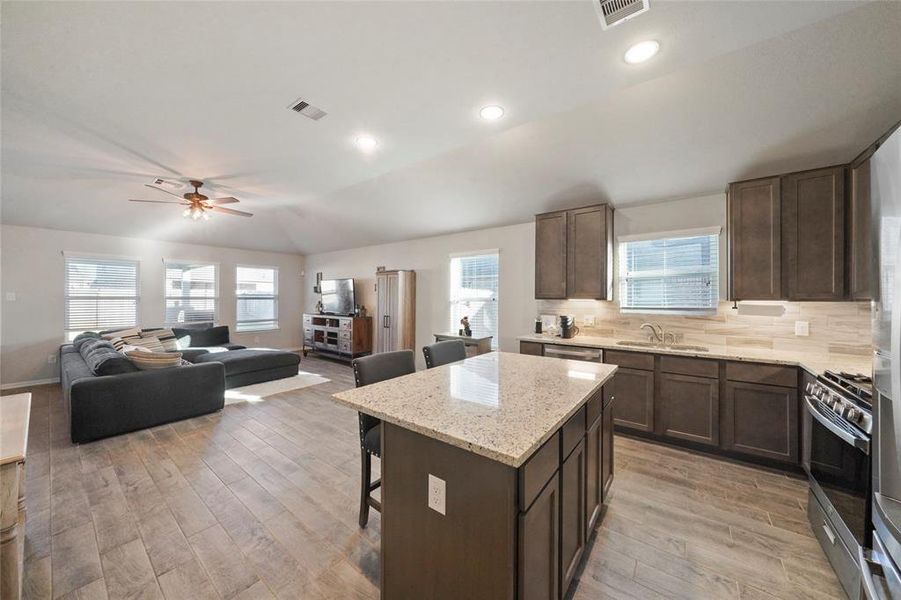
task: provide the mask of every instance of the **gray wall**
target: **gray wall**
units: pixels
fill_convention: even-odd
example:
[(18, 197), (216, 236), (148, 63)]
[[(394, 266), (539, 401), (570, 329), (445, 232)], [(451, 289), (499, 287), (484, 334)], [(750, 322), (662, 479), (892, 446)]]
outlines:
[[(231, 326), (233, 340), (244, 345), (283, 348), (300, 348), (302, 339), (301, 322), (303, 257), (299, 255), (252, 251), (26, 227), (3, 225), (0, 229), (0, 338), (0, 383), (7, 387), (13, 383), (50, 379), (58, 376), (57, 364), (48, 364), (48, 356), (55, 354), (64, 336), (64, 251), (138, 258), (140, 262), (140, 289), (139, 322), (141, 326), (161, 325), (164, 317), (164, 259), (182, 259), (219, 263), (219, 323)], [(279, 270), (279, 330), (235, 334), (235, 267), (239, 264), (277, 266)], [(7, 293), (15, 293), (16, 301), (7, 301)]]

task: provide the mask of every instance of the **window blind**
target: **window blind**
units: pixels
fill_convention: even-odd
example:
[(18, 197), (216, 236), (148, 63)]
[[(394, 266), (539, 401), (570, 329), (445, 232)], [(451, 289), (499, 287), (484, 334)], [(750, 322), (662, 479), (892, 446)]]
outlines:
[(260, 267), (238, 266), (236, 270), (236, 310), (237, 318), (236, 327), (238, 331), (247, 331), (273, 329), (278, 328), (278, 269), (269, 267)]
[(215, 264), (179, 262), (167, 262), (165, 266), (165, 323), (171, 325), (180, 323), (203, 322), (215, 322), (217, 318), (218, 300), (218, 270)]
[(82, 331), (95, 331), (136, 326), (139, 296), (138, 280), (139, 262), (134, 260), (108, 258), (65, 256), (65, 331), (69, 338)]
[(719, 298), (718, 265), (719, 233), (713, 234), (679, 236), (620, 242), (619, 247), (620, 302), (621, 309), (637, 311), (711, 312), (716, 310)]
[(499, 262), (497, 253), (452, 257), (450, 263), (450, 332), (457, 332), (461, 328), (460, 320), (467, 315), (474, 336), (492, 336), (492, 348), (496, 348), (497, 343)]

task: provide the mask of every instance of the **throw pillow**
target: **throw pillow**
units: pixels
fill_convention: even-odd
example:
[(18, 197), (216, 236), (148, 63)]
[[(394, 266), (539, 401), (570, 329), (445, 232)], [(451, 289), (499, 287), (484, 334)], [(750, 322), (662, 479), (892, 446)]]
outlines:
[(175, 352), (146, 352), (135, 350), (127, 352), (126, 356), (137, 368), (143, 370), (149, 370), (176, 367), (182, 365), (181, 353)]
[(94, 352), (103, 349), (115, 350), (112, 344), (108, 340), (98, 339), (91, 339), (85, 341), (80, 345), (79, 352), (86, 361), (89, 355)]
[(76, 350), (80, 352), (81, 345), (91, 340), (101, 339), (99, 333), (89, 331), (78, 334), (75, 338), (72, 343)]
[(134, 345), (139, 345), (154, 353), (162, 353), (166, 351), (159, 339), (153, 336), (142, 337), (134, 342)]
[(193, 329), (173, 328), (174, 334), (178, 340), (180, 349), (187, 347), (208, 347), (219, 346), (230, 342), (228, 326), (224, 325), (223, 326), (211, 327), (204, 329)]
[(111, 348), (100, 347), (88, 355), (85, 360), (88, 366), (94, 374), (99, 376), (114, 375), (133, 372), (138, 370), (129, 359), (125, 357)]
[(141, 332), (140, 328), (135, 327), (135, 328), (124, 329), (118, 330), (113, 330), (108, 332), (104, 332), (102, 335), (103, 338), (109, 340), (115, 337), (120, 337), (124, 339), (131, 337), (140, 337)]
[(146, 329), (141, 331), (141, 338), (154, 337), (158, 339), (165, 351), (175, 351), (179, 349), (177, 343), (175, 335), (171, 329), (161, 328), (156, 328), (154, 329)]

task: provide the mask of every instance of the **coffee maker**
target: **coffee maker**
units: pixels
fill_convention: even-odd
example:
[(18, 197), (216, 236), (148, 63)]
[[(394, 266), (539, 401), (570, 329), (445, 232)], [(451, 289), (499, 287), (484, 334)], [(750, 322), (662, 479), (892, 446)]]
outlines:
[(570, 339), (579, 334), (579, 329), (575, 324), (575, 317), (567, 315), (563, 315), (559, 317), (559, 326), (560, 336), (565, 339)]

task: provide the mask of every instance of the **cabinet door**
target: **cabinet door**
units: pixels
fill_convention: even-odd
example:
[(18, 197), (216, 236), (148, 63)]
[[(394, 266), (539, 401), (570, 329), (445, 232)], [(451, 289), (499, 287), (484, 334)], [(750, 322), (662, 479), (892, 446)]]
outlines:
[(602, 205), (567, 211), (567, 276), (566, 297), (580, 299), (607, 299), (607, 275), (606, 271), (607, 255), (607, 239), (606, 206)]
[(535, 299), (565, 299), (567, 295), (566, 283), (567, 277), (567, 246), (566, 242), (567, 224), (566, 212), (555, 212), (536, 216), (535, 221), (536, 232), (535, 253)]
[(789, 175), (783, 181), (782, 231), (783, 241), (783, 286), (789, 300), (841, 300), (845, 294), (844, 270), (845, 266), (845, 167), (834, 167)]
[(560, 472), (560, 501), (561, 505), (560, 532), (560, 598), (564, 597), (575, 575), (585, 547), (586, 531), (585, 508), (585, 478), (586, 448), (584, 438), (563, 463)]
[(728, 202), (728, 235), (730, 259), (730, 298), (736, 300), (750, 299), (769, 300), (782, 298), (781, 279), (781, 203), (780, 178), (774, 177), (730, 184)]
[(600, 416), (589, 428), (586, 435), (586, 473), (585, 477), (587, 537), (592, 532), (600, 515), (603, 502), (603, 475), (602, 471), (604, 444), (602, 433), (603, 418)]
[(375, 316), (374, 329), (376, 345), (375, 352), (379, 353), (388, 351), (387, 340), (387, 330), (385, 326), (386, 322), (385, 317), (387, 313), (387, 303), (388, 299), (387, 292), (387, 275), (377, 275), (376, 283), (377, 289), (377, 308)]
[(606, 503), (610, 489), (614, 476), (614, 447), (613, 412), (615, 398), (610, 397), (603, 408), (601, 433), (602, 441), (601, 470), (602, 494), (602, 500)]
[(520, 354), (539, 356), (543, 356), (543, 344), (534, 342), (520, 341)]
[(609, 394), (615, 397), (614, 412), (613, 418), (616, 425), (649, 432), (653, 432), (654, 426), (654, 372), (620, 367), (605, 388), (609, 390)]
[(558, 576), (560, 500), (559, 477), (556, 473), (528, 510), (519, 516), (518, 599), (523, 600), (552, 600), (559, 597)]
[(387, 351), (394, 351), (399, 349), (398, 342), (398, 305), (399, 301), (398, 294), (398, 276), (395, 272), (387, 277), (387, 315), (386, 324), (387, 346)]
[(657, 415), (658, 433), (667, 436), (715, 446), (719, 444), (719, 379), (667, 373), (661, 373), (659, 398), (655, 406)]
[(870, 161), (868, 159), (859, 165), (851, 169), (851, 190), (849, 208), (849, 225), (848, 230), (850, 238), (848, 246), (850, 251), (849, 270), (849, 296), (855, 300), (867, 300), (871, 298), (871, 268), (872, 252), (870, 230), (871, 217), (870, 212)]
[(798, 424), (799, 410), (797, 389), (793, 388), (732, 381), (726, 381), (725, 396), (722, 406), (723, 414), (722, 449), (758, 456), (793, 464), (799, 464), (799, 429)]

